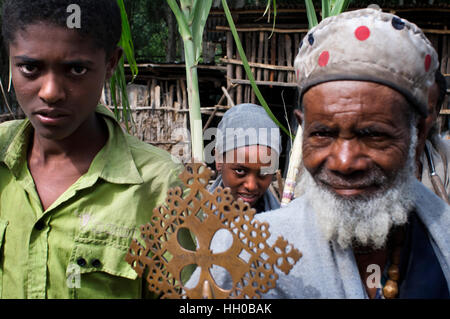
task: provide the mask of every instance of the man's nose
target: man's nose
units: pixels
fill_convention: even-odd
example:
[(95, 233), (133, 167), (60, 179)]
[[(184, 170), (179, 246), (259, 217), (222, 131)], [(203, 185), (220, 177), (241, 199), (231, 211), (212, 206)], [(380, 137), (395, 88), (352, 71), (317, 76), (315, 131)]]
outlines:
[(53, 104), (59, 101), (64, 100), (66, 96), (63, 84), (63, 80), (53, 73), (50, 72), (44, 76), (43, 75), (41, 87), (39, 93), (39, 97), (44, 101), (49, 104)]
[(331, 149), (331, 153), (327, 161), (327, 167), (329, 170), (337, 172), (345, 175), (353, 173), (357, 171), (363, 171), (369, 168), (369, 160), (367, 156), (361, 152), (361, 147), (355, 138), (351, 139), (339, 139), (333, 144)]
[(258, 181), (257, 177), (252, 174), (249, 174), (245, 180), (244, 185), (247, 191), (252, 192), (256, 191), (258, 188)]

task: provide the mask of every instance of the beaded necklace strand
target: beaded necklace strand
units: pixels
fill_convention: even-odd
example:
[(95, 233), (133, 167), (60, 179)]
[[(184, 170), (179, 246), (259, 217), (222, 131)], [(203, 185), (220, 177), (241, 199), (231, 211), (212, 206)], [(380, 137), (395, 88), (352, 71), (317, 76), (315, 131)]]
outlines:
[[(390, 265), (388, 269), (388, 279), (382, 289), (382, 292), (385, 299), (393, 299), (398, 296), (398, 292), (399, 268), (401, 257), (402, 249), (404, 241), (404, 230), (402, 226), (393, 232), (391, 241), (390, 250)], [(362, 249), (357, 246), (354, 246), (353, 250), (355, 254), (359, 255), (372, 253), (377, 250), (369, 249)]]

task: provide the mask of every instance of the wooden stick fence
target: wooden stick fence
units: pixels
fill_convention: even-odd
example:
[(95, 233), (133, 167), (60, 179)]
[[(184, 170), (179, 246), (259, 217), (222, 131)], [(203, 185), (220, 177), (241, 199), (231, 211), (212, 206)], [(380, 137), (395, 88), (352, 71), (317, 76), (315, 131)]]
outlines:
[[(238, 28), (239, 35), (257, 84), (262, 85), (286, 87), (296, 88), (295, 77), (295, 72), (293, 64), (301, 38), (306, 34), (307, 29), (275, 29), (263, 27), (249, 27), (247, 28)], [(226, 65), (227, 73), (227, 85), (240, 84), (232, 98), (237, 104), (242, 103), (257, 103), (255, 95), (250, 85), (248, 78), (243, 71), (242, 62), (237, 51), (234, 41), (228, 27), (222, 26), (216, 26), (217, 31), (226, 31), (227, 35), (226, 50), (226, 56), (220, 60)]]

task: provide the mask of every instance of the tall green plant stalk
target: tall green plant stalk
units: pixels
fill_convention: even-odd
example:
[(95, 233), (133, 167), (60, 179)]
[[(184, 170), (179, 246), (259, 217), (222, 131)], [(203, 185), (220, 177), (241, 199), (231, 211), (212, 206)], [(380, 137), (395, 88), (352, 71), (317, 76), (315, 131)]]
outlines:
[(201, 54), (203, 33), (207, 18), (209, 14), (212, 4), (212, 0), (180, 0), (180, 5), (174, 0), (166, 0), (169, 6), (175, 15), (184, 46), (188, 97), (190, 121), (192, 158), (195, 161), (204, 161), (203, 146), (203, 134), (200, 107), (200, 100), (198, 82), (197, 67)]
[[(131, 82), (134, 80), (138, 73), (138, 69), (134, 53), (134, 46), (132, 41), (131, 30), (123, 0), (117, 0), (121, 12), (122, 26), (122, 32), (120, 41), (118, 45), (123, 49), (124, 54), (121, 58), (115, 71), (110, 80), (110, 84), (111, 96), (114, 107), (114, 113), (118, 121), (124, 122), (128, 132), (130, 131), (129, 120), (133, 123), (133, 119), (130, 115), (130, 104), (128, 98), (124, 64), (126, 59), (130, 67), (132, 74), (132, 78)], [(120, 97), (122, 102), (121, 108), (120, 109), (117, 97)]]

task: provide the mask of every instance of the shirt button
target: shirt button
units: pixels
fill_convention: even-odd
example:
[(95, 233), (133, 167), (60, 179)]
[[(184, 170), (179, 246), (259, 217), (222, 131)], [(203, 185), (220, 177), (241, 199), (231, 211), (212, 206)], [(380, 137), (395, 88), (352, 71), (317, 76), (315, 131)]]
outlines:
[(77, 259), (77, 264), (82, 267), (86, 266), (87, 263), (85, 259), (81, 257)]
[(46, 225), (45, 225), (44, 221), (40, 220), (35, 224), (34, 229), (35, 227), (35, 229), (40, 231), (44, 229)]
[(102, 265), (101, 264), (100, 260), (96, 259), (94, 259), (93, 261), (92, 259), (91, 265), (96, 268), (98, 268)]

